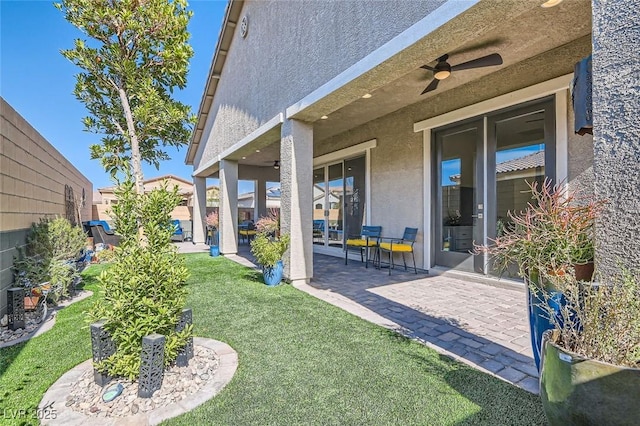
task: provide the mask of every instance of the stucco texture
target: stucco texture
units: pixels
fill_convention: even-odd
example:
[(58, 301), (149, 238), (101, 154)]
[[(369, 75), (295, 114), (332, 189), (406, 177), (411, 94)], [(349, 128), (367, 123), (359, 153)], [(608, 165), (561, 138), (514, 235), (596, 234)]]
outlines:
[[(495, 73), (482, 80), (456, 88), (432, 99), (414, 104), (350, 130), (316, 143), (314, 149), (314, 157), (348, 147), (372, 139), (377, 139), (377, 147), (371, 150), (371, 224), (382, 225), (384, 235), (401, 235), (405, 227), (419, 227), (418, 241), (415, 246), (418, 267), (423, 267), (423, 176), (423, 144), (422, 133), (413, 133), (413, 123), (426, 119), (554, 78), (572, 72), (574, 63), (590, 53), (590, 37), (585, 37), (567, 46), (551, 51)], [(592, 190), (593, 185), (590, 138), (573, 135), (573, 116), (569, 114), (567, 125), (569, 132), (569, 182), (573, 185)], [(540, 67), (545, 63), (553, 63), (554, 67)]]
[(637, 269), (640, 264), (640, 54), (638, 48), (640, 44), (640, 19), (638, 13), (640, 1), (623, 1), (593, 0), (593, 89), (594, 169), (596, 196), (610, 201), (597, 227), (597, 242), (596, 261), (600, 270), (605, 276), (615, 274), (619, 269), (619, 265)]
[(214, 156), (252, 131), (386, 42), (437, 8), (444, 1), (293, 1), (274, 1), (247, 1), (240, 16), (248, 16), (249, 27), (246, 39), (234, 34), (204, 133), (207, 143), (201, 143), (194, 163), (196, 167)]

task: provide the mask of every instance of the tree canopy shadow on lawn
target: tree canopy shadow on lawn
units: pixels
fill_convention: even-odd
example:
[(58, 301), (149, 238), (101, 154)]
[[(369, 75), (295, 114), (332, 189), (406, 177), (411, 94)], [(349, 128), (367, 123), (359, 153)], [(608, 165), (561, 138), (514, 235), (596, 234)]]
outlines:
[(239, 367), (233, 380), (219, 395), (192, 411), (166, 423), (179, 425), (204, 424), (410, 424), (544, 424), (544, 416), (537, 396), (443, 356), (428, 348), (396, 333), (370, 323), (287, 285), (270, 288), (261, 283), (260, 272), (242, 266), (223, 258), (212, 258), (200, 253), (185, 256), (192, 275), (189, 281), (190, 293), (188, 304), (194, 311), (195, 334), (226, 342), (239, 352)]

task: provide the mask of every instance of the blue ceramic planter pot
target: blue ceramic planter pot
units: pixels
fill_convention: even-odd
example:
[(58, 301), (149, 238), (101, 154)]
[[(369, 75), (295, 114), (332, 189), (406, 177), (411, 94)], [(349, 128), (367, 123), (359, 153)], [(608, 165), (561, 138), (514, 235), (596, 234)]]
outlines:
[(276, 286), (282, 281), (283, 275), (284, 266), (282, 260), (281, 260), (276, 263), (276, 265), (272, 267), (263, 267), (263, 277), (264, 281), (267, 286)]
[(552, 309), (556, 318), (561, 325), (562, 323), (562, 310), (566, 304), (564, 296), (561, 292), (553, 291), (548, 292), (548, 300), (546, 301), (541, 291), (533, 292), (527, 285), (527, 300), (529, 316), (530, 333), (534, 360), (539, 373), (541, 369), (541, 358), (543, 339), (543, 335), (547, 330), (551, 330), (555, 327), (549, 317), (549, 313), (544, 306), (546, 304)]
[(215, 245), (211, 245), (210, 248), (210, 256), (214, 257), (219, 256), (220, 252), (219, 250), (219, 246)]

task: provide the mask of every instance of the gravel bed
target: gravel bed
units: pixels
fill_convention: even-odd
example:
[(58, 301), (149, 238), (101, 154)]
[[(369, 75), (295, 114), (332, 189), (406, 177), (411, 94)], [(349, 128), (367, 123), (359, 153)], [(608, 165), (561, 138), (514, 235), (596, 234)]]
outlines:
[[(141, 398), (137, 397), (138, 383), (123, 379), (114, 379), (103, 388), (95, 384), (92, 369), (86, 370), (72, 386), (65, 405), (70, 408), (85, 415), (100, 418), (111, 417), (125, 417), (150, 411), (158, 407), (165, 406), (179, 401), (195, 393), (205, 385), (209, 380), (213, 380), (214, 374), (218, 368), (218, 360), (214, 351), (200, 346), (194, 346), (194, 356), (187, 367), (170, 366), (165, 372), (161, 389), (155, 392), (151, 398)], [(111, 402), (105, 403), (102, 399), (102, 393), (109, 387), (117, 383), (121, 383), (124, 389), (121, 395)]]

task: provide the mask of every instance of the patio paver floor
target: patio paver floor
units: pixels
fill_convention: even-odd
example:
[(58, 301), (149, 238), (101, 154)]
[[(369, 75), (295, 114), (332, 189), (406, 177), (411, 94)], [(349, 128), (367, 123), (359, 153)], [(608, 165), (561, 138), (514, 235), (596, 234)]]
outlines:
[[(372, 267), (366, 268), (360, 261), (349, 261), (349, 265), (344, 265), (344, 259), (314, 253), (314, 277), (309, 285), (301, 284), (298, 288), (376, 324), (392, 329), (483, 371), (501, 378), (533, 393), (538, 393), (538, 374), (533, 361), (530, 345), (525, 290), (523, 286), (502, 284), (495, 286), (445, 274), (427, 274), (421, 270), (418, 274), (398, 268), (389, 276), (387, 270), (378, 270)], [(238, 255), (228, 256), (231, 260), (250, 266), (253, 259), (246, 245), (240, 245)]]

